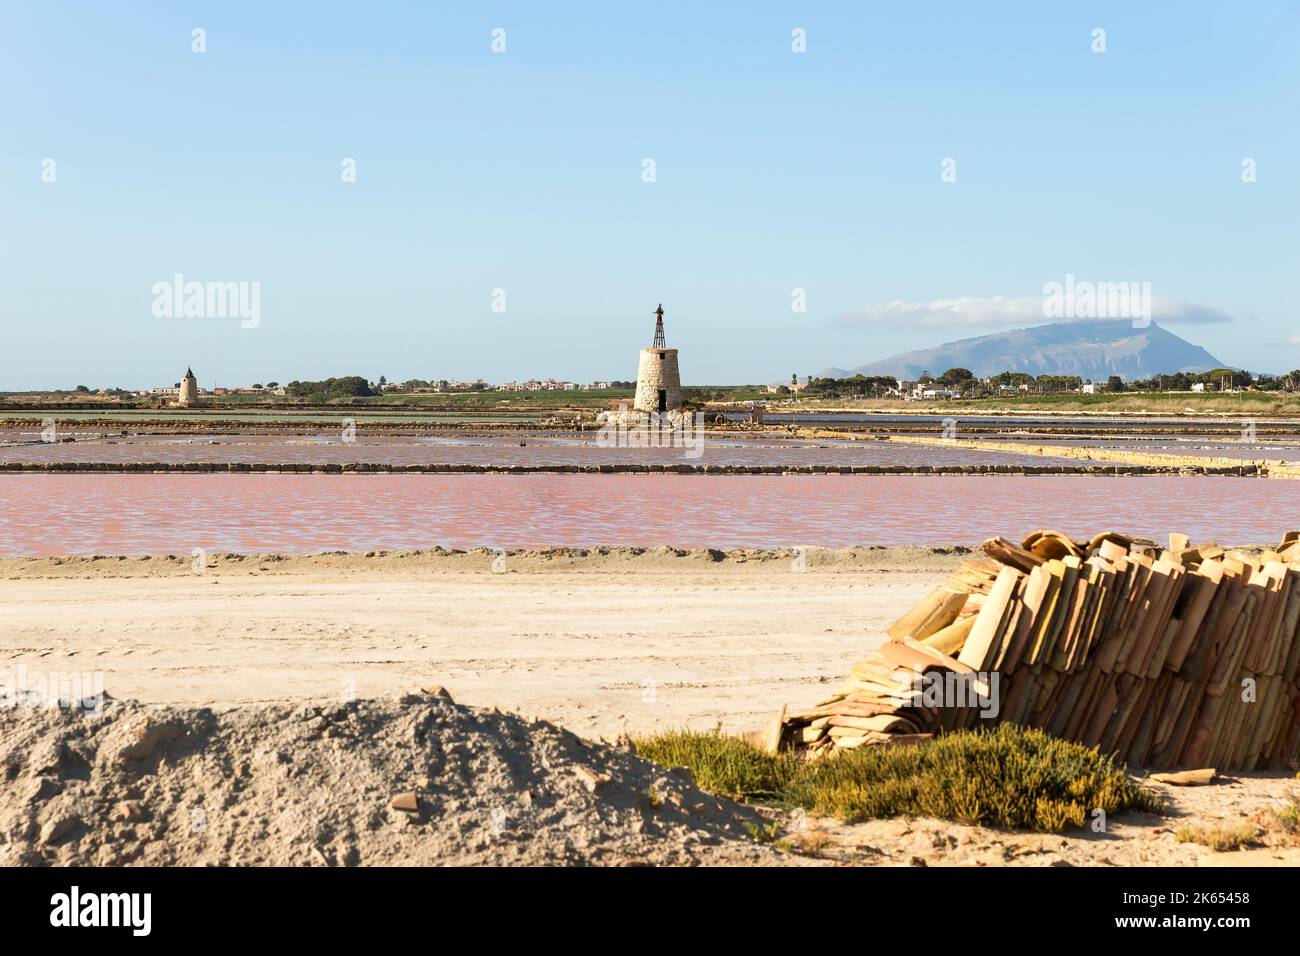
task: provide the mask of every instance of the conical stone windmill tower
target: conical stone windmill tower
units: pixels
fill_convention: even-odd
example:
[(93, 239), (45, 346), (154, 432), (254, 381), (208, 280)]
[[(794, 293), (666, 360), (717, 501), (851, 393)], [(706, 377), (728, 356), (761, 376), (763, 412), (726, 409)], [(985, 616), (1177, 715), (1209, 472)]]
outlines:
[(652, 347), (641, 350), (634, 403), (634, 410), (646, 412), (665, 412), (678, 411), (683, 407), (678, 362), (678, 350), (666, 347), (663, 323), (664, 310), (660, 304), (656, 310), (656, 327)]
[(192, 369), (188, 368), (180, 384), (178, 399), (178, 404), (182, 406), (189, 406), (195, 404), (199, 398), (199, 390), (197, 381)]

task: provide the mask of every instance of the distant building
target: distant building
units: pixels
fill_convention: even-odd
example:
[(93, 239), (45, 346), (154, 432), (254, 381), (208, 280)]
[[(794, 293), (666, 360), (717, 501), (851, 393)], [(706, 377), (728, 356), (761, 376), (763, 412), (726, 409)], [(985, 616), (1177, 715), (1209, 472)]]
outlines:
[(1092, 382), (1087, 382), (1082, 385), (1080, 390), (1082, 394), (1089, 395), (1093, 395), (1097, 394), (1097, 384)]
[(1205, 382), (1197, 382), (1191, 384), (1191, 391), (1196, 392), (1203, 393), (1205, 390)]

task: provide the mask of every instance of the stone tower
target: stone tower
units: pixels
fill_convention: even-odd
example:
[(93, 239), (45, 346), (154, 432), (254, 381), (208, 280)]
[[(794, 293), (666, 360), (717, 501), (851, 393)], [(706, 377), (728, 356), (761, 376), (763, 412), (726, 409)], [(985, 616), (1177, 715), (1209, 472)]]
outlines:
[(187, 368), (187, 371), (180, 385), (180, 390), (178, 398), (178, 404), (182, 406), (188, 406), (194, 404), (199, 399), (199, 390), (197, 381), (192, 369)]
[(677, 350), (665, 347), (662, 304), (660, 304), (655, 313), (657, 317), (655, 337), (651, 348), (641, 349), (634, 405), (635, 410), (646, 412), (660, 412), (679, 411), (682, 406), (682, 400)]

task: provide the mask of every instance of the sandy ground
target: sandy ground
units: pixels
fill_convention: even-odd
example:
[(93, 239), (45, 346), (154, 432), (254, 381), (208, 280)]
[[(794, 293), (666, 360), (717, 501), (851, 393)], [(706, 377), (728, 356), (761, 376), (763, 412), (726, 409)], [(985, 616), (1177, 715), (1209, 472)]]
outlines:
[[(945, 576), (962, 552), (909, 548), (724, 553), (626, 549), (511, 553), (502, 559), (490, 552), (283, 556), (211, 556), (197, 569), (188, 558), (0, 560), (0, 672), (102, 672), (109, 695), (154, 704), (227, 709), (242, 704), (329, 707), (445, 684), (460, 703), (552, 720), (589, 739), (678, 727), (749, 730), (767, 721), (780, 704), (808, 705), (841, 680), (853, 660), (880, 641), (884, 628)], [(1300, 783), (1291, 774), (1239, 775), (1202, 788), (1162, 788), (1172, 800), (1169, 816), (1130, 815), (1108, 822), (1106, 831), (1053, 835), (1005, 832), (930, 820), (884, 820), (850, 825), (778, 814), (783, 834), (778, 848), (743, 862), (882, 865), (1187, 865), (1300, 863), (1300, 851), (1270, 838), (1257, 850), (1221, 854), (1176, 838), (1180, 826), (1232, 826), (1300, 797)], [(13, 811), (13, 833), (33, 832), (32, 845), (51, 862), (72, 858), (119, 862), (117, 853), (76, 842), (41, 844), (46, 818), (26, 803)], [(737, 862), (734, 852), (701, 848), (683, 861)], [(404, 860), (400, 845), (383, 845), (380, 859)], [(207, 861), (239, 862), (221, 854)]]
[(909, 607), (940, 580), (958, 557), (913, 549), (806, 552), (801, 573), (789, 553), (610, 552), (509, 554), (496, 574), (490, 552), (289, 558), (210, 556), (199, 574), (188, 559), (0, 561), (0, 667), (45, 672), (102, 672), (108, 694), (147, 702), (214, 706), (314, 698), (372, 697), (441, 683), (461, 702), (546, 717), (590, 738), (676, 727), (754, 729), (781, 705), (811, 705)]
[(803, 857), (838, 864), (920, 866), (1300, 866), (1300, 846), (1295, 837), (1261, 824), (1257, 841), (1239, 850), (1220, 853), (1194, 841), (1180, 842), (1179, 831), (1185, 827), (1195, 830), (1236, 829), (1253, 822), (1272, 823), (1272, 810), (1283, 810), (1300, 797), (1300, 783), (1293, 774), (1253, 773), (1220, 777), (1209, 786), (1184, 787), (1147, 783), (1168, 801), (1165, 814), (1124, 813), (1104, 822), (1104, 828), (1075, 830), (1055, 834), (1002, 830), (957, 824), (944, 820), (899, 818), (847, 824), (824, 818), (785, 817), (789, 843)]

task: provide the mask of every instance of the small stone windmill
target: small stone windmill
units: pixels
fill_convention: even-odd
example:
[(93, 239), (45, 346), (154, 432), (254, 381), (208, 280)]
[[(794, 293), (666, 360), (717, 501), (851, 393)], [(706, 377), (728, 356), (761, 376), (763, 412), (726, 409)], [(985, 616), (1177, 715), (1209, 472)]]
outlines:
[(666, 347), (663, 323), (664, 310), (660, 304), (656, 310), (656, 326), (652, 347), (641, 350), (634, 404), (634, 409), (645, 412), (664, 412), (681, 410), (682, 399), (678, 361), (678, 351)]
[(180, 384), (180, 388), (178, 396), (178, 404), (182, 406), (189, 406), (195, 404), (199, 398), (199, 390), (197, 381), (192, 369), (188, 368)]

